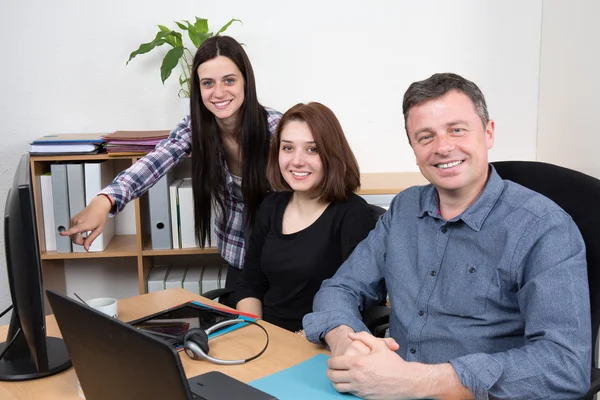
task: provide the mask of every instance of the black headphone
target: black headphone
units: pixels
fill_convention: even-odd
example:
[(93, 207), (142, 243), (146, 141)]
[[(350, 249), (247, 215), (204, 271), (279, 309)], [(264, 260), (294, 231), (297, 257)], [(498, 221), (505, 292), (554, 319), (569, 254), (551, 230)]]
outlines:
[[(191, 358), (195, 360), (200, 360), (205, 359), (211, 362), (222, 365), (237, 365), (254, 360), (265, 352), (269, 343), (269, 336), (265, 328), (261, 325), (253, 321), (242, 319), (234, 319), (220, 322), (205, 330), (198, 328), (190, 329), (185, 335), (183, 341), (183, 348), (186, 354)], [(209, 351), (208, 338), (209, 334), (221, 328), (239, 323), (246, 323), (255, 325), (259, 327), (265, 332), (266, 338), (266, 343), (263, 349), (257, 354), (247, 359), (229, 360), (225, 360), (212, 357), (208, 355)]]

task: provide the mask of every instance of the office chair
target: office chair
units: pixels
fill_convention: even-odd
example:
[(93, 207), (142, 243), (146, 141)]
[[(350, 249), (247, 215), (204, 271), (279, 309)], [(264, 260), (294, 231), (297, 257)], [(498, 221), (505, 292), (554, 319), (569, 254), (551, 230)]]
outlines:
[[(384, 338), (389, 325), (389, 319), (390, 307), (386, 306), (387, 296), (384, 297), (381, 303), (367, 308), (361, 313), (363, 322), (375, 337)], [(384, 214), (386, 210), (379, 206), (369, 204), (369, 209), (373, 218), (377, 220)]]
[[(592, 364), (591, 387), (582, 400), (593, 399), (594, 394), (600, 391), (600, 370), (595, 361), (595, 357), (598, 351), (598, 335), (600, 324), (600, 292), (599, 288), (600, 276), (600, 234), (598, 230), (600, 223), (600, 180), (576, 171), (562, 167), (542, 162), (514, 161), (491, 162), (502, 179), (510, 180), (544, 195), (554, 201), (570, 215), (580, 230), (586, 246), (587, 263), (591, 306), (592, 334), (594, 353)], [(389, 314), (385, 315), (386, 309), (379, 308), (375, 323), (384, 326), (389, 323)]]
[(215, 300), (218, 299), (218, 302), (225, 305), (230, 307), (235, 308), (235, 304), (231, 304), (230, 298), (232, 293), (236, 290), (232, 288), (222, 288), (220, 289), (215, 289), (201, 294), (201, 296), (211, 300)]
[[(368, 309), (364, 310), (362, 314), (364, 322), (374, 335), (378, 337), (384, 337), (387, 328), (386, 319), (389, 319), (389, 308), (385, 306), (385, 298), (381, 305), (375, 306)], [(231, 304), (231, 294), (236, 290), (232, 288), (224, 288), (222, 289), (216, 289), (200, 294), (204, 297), (213, 300), (218, 299), (219, 302), (235, 309), (235, 304)], [(369, 204), (369, 211), (374, 220), (376, 221), (384, 214), (386, 210), (380, 206)]]
[(498, 173), (503, 179), (507, 179), (522, 185), (544, 195), (554, 201), (570, 215), (580, 230), (586, 246), (587, 263), (591, 309), (593, 348), (591, 386), (583, 399), (593, 399), (594, 394), (600, 391), (600, 370), (595, 362), (595, 358), (598, 351), (598, 335), (600, 324), (600, 234), (598, 230), (600, 223), (600, 180), (576, 171), (547, 163), (519, 161), (492, 162)]

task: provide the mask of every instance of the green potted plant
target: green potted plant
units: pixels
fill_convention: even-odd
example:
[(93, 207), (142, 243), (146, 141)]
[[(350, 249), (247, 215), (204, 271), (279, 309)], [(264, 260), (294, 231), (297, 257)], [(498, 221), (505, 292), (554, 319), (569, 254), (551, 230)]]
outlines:
[[(160, 71), (163, 84), (169, 77), (175, 67), (179, 64), (182, 70), (179, 79), (180, 89), (178, 93), (179, 97), (189, 98), (190, 94), (190, 89), (193, 57), (198, 47), (200, 47), (205, 40), (213, 36), (213, 32), (209, 32), (207, 19), (196, 17), (193, 24), (186, 20), (174, 22), (183, 31), (187, 31), (188, 36), (194, 48), (192, 51), (183, 44), (183, 38), (182, 33), (171, 29), (163, 25), (158, 25), (159, 31), (153, 41), (141, 44), (138, 49), (131, 53), (126, 65), (134, 58), (138, 55), (145, 54), (166, 43), (172, 47), (167, 53), (163, 59)], [(238, 19), (231, 19), (215, 34), (218, 35), (226, 31), (233, 22), (243, 22)]]

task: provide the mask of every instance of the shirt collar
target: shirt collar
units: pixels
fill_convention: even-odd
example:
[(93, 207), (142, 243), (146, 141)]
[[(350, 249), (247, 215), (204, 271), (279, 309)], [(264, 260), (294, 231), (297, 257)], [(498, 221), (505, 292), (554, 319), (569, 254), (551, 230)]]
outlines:
[[(480, 230), (485, 220), (500, 197), (504, 189), (504, 185), (503, 181), (497, 173), (494, 167), (490, 163), (489, 167), (490, 176), (483, 191), (476, 201), (461, 214), (449, 221), (450, 222), (461, 220), (467, 224), (472, 229), (476, 231)], [(431, 184), (426, 186), (422, 194), (421, 199), (420, 209), (417, 217), (421, 218), (427, 215), (434, 218), (443, 219), (439, 212), (439, 199), (437, 191), (434, 186)]]

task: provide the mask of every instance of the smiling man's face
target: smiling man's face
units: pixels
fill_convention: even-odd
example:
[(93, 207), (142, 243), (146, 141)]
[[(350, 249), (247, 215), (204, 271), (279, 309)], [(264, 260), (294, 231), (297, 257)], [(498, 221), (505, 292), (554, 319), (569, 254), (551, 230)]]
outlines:
[(423, 175), (437, 188), (440, 195), (478, 196), (487, 181), (488, 171), (488, 151), (494, 144), (494, 122), (490, 120), (485, 126), (477, 113), (474, 105), (468, 96), (459, 91), (452, 90), (441, 97), (423, 102), (409, 110), (407, 122), (407, 130), (417, 163)]

